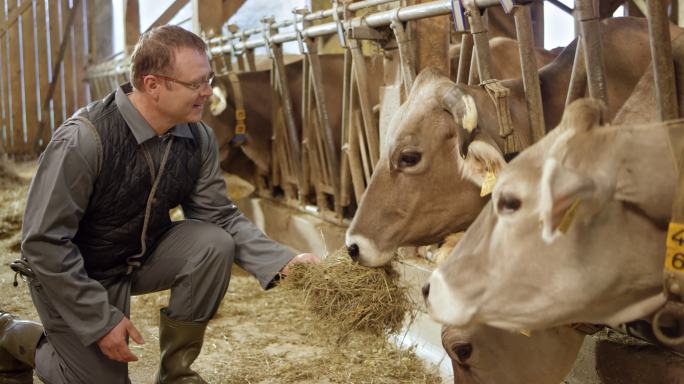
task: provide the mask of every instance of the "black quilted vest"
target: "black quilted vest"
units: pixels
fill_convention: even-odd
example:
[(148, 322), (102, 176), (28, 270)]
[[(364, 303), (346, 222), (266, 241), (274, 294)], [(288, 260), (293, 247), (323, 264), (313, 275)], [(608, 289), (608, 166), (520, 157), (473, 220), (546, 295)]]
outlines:
[[(143, 144), (139, 145), (116, 105), (114, 92), (102, 100), (94, 102), (77, 112), (76, 116), (86, 117), (95, 126), (102, 145), (101, 165), (89, 203), (74, 240), (83, 255), (86, 272), (93, 278), (100, 279), (129, 272), (145, 260), (159, 239), (171, 224), (169, 210), (179, 204), (193, 189), (200, 174), (201, 162), (199, 127), (195, 124), (189, 124), (195, 140), (174, 136), (165, 166), (159, 159), (160, 171), (154, 170), (155, 174), (161, 173), (154, 195), (150, 196), (153, 188), (154, 176), (144, 153)], [(166, 149), (166, 142), (162, 146), (162, 154)]]

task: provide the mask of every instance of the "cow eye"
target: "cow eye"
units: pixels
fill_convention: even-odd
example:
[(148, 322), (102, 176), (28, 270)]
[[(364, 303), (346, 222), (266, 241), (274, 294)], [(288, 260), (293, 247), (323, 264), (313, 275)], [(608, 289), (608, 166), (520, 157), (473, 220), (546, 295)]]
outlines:
[(416, 151), (405, 151), (400, 154), (399, 161), (399, 167), (403, 168), (415, 166), (421, 159), (421, 153)]
[(503, 195), (499, 199), (497, 205), (497, 209), (499, 213), (505, 214), (509, 214), (513, 213), (518, 210), (521, 206), (521, 200), (516, 197)]
[(468, 359), (472, 356), (473, 349), (472, 345), (468, 343), (469, 344), (462, 344), (454, 348), (453, 352), (454, 352), (457, 362), (461, 364), (466, 364)]

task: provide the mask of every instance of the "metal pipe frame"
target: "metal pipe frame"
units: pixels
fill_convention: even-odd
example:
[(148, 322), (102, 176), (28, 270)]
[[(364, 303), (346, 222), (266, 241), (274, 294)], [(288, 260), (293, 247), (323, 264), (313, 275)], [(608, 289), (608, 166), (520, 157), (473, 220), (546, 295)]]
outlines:
[(650, 45), (651, 50), (656, 89), (656, 98), (658, 114), (661, 121), (676, 119), (678, 116), (678, 111), (677, 96), (675, 87), (674, 68), (672, 56), (672, 49), (666, 5), (662, 0), (650, 0), (646, 2)]
[[(346, 29), (360, 25), (376, 28), (389, 26), (396, 15), (398, 20), (404, 22), (413, 20), (451, 14), (451, 0), (439, 0), (431, 2), (379, 12), (352, 19), (348, 21), (341, 21)], [(303, 37), (311, 38), (330, 35), (337, 33), (337, 26), (336, 22), (331, 22), (306, 28), (301, 32)], [(266, 41), (261, 37), (234, 44), (234, 49), (238, 50), (259, 48), (266, 45)], [(297, 32), (292, 31), (275, 34), (270, 39), (272, 43), (279, 44), (297, 40)], [(487, 8), (500, 5), (499, 0), (475, 0), (474, 4), (481, 10)], [(211, 54), (224, 54), (231, 52), (231, 47), (228, 43), (212, 48)], [(518, 5), (529, 4), (529, 0), (517, 0), (513, 3)], [(346, 8), (350, 11), (354, 10), (351, 4)], [(352, 4), (362, 4), (362, 2)]]

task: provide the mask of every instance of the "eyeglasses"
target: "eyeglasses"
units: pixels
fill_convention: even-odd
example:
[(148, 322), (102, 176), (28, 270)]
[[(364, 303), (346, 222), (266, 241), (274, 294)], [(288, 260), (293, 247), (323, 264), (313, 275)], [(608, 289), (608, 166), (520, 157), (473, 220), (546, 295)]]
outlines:
[(191, 83), (182, 81), (168, 76), (156, 74), (152, 74), (152, 75), (165, 80), (180, 84), (193, 91), (196, 91), (200, 89), (204, 86), (208, 86), (211, 87), (215, 76), (214, 72), (211, 72), (205, 79), (198, 82)]

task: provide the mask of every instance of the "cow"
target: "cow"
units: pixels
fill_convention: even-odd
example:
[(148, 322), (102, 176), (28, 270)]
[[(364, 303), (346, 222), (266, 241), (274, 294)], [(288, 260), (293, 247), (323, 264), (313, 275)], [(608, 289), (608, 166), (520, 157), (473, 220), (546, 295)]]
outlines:
[[(498, 36), (490, 39), (489, 43), (491, 59), (491, 76), (496, 79), (503, 79), (516, 78), (521, 76), (521, 69), (520, 65), (518, 44), (517, 40), (507, 37)], [(449, 46), (449, 57), (451, 61), (451, 68), (450, 77), (455, 80), (457, 72), (461, 48), (461, 43)], [(541, 48), (535, 48), (534, 51), (537, 66), (542, 67), (550, 63), (557, 55), (551, 52)], [(475, 84), (479, 82), (479, 76), (475, 70), (475, 76), (472, 82)]]
[(559, 127), (521, 154), (500, 172), (492, 197), (447, 260), (434, 271), (424, 291), (431, 316), (438, 321), (458, 326), (488, 325), (510, 330), (537, 329), (578, 322), (599, 323), (615, 325), (648, 316), (663, 304), (662, 281), (667, 223), (670, 217), (677, 173), (669, 144), (668, 129), (684, 129), (682, 123), (616, 126), (599, 127), (604, 119), (601, 104), (593, 100), (582, 99), (569, 106)]
[[(392, 260), (394, 248), (401, 245), (424, 245), (438, 242), (448, 234), (467, 229), (488, 200), (480, 196), (481, 186), (488, 171), (495, 174), (506, 164), (494, 106), (486, 91), (477, 86), (457, 85), (437, 71), (429, 69), (419, 73), (407, 99), (393, 117), (381, 150), (379, 161), (346, 235), (346, 243), (351, 255), (365, 266), (381, 266)], [(649, 65), (650, 59), (647, 22), (643, 19), (617, 18), (603, 21), (601, 25), (604, 55), (612, 60), (605, 60), (608, 101), (607, 118), (612, 118), (628, 97)], [(547, 131), (557, 125), (564, 109), (576, 42), (572, 42), (552, 63), (540, 69), (541, 90), (544, 106), (544, 118)], [(529, 126), (521, 78), (501, 82), (511, 91), (510, 102), (512, 122), (518, 137), (528, 144)], [(671, 33), (673, 38), (681, 33), (681, 29), (672, 26)], [(472, 134), (466, 130), (478, 127)]]
[(460, 384), (556, 384), (561, 383), (573, 366), (585, 335), (569, 327), (560, 327), (532, 332), (528, 335), (518, 332), (511, 332), (483, 325), (465, 329), (445, 326), (442, 330), (442, 343), (452, 361), (454, 382)]

